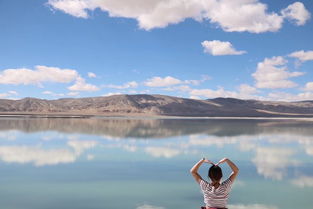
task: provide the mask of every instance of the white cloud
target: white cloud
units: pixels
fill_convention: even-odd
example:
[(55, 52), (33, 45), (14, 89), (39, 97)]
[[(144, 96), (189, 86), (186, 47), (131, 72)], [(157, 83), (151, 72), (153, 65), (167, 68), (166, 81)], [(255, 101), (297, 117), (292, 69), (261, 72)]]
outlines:
[[(88, 5), (89, 2), (85, 0), (49, 0), (48, 3), (56, 9), (62, 10), (64, 12), (76, 17), (85, 18), (89, 17), (88, 16), (86, 9), (92, 9), (91, 5)], [(94, 7), (93, 9), (95, 9)]]
[(284, 17), (290, 20), (295, 22), (296, 25), (304, 25), (309, 18), (310, 20), (310, 14), (308, 10), (306, 10), (305, 6), (300, 2), (296, 2), (286, 7), (288, 8), (283, 9), (281, 12), (283, 16)]
[(270, 205), (256, 204), (249, 204), (245, 205), (241, 204), (230, 204), (228, 205), (230, 209), (279, 209), (277, 208), (279, 207)]
[(15, 91), (7, 91), (9, 92), (1, 93), (0, 94), (0, 98), (12, 99), (12, 97), (16, 96), (19, 94)]
[(61, 97), (65, 95), (62, 93), (56, 93), (49, 91), (43, 91), (42, 94), (54, 96), (61, 96)]
[(50, 91), (43, 91), (42, 94), (51, 95), (54, 93)]
[(136, 88), (138, 87), (138, 83), (134, 81), (130, 81), (132, 82), (128, 82), (122, 85), (105, 85), (103, 86), (109, 88), (122, 89), (132, 88)]
[(6, 98), (10, 95), (8, 93), (0, 93), (0, 98)]
[(253, 94), (255, 94), (259, 91), (256, 88), (247, 84), (241, 84), (239, 87), (239, 91), (241, 95), (244, 95), (248, 97)]
[(166, 209), (163, 207), (159, 206), (155, 206), (147, 204), (143, 204), (143, 205), (137, 207), (136, 209)]
[(254, 87), (247, 84), (242, 84), (238, 87), (238, 91), (228, 91), (223, 88), (224, 87), (220, 87), (216, 90), (210, 89), (205, 89), (191, 88), (190, 86), (186, 85), (171, 86), (163, 89), (163, 90), (168, 91), (175, 91), (186, 92), (188, 93), (190, 98), (194, 99), (207, 98), (226, 97), (230, 97), (244, 99), (258, 99), (262, 100), (266, 98), (259, 96), (256, 94), (260, 91)]
[(14, 95), (18, 95), (18, 92), (14, 91), (8, 91), (9, 94)]
[(168, 91), (175, 91), (188, 92), (192, 90), (192, 88), (190, 86), (186, 85), (179, 85), (177, 86), (171, 86), (163, 89), (163, 90)]
[(120, 95), (124, 94), (120, 92), (109, 92), (109, 93), (101, 95), (102, 96), (106, 97), (107, 96)]
[[(189, 91), (188, 92), (191, 97), (199, 98), (201, 97), (208, 98), (225, 97), (229, 97), (243, 99), (255, 99), (264, 100), (265, 98), (261, 96), (256, 95), (259, 91), (254, 87), (247, 84), (242, 84), (238, 87), (238, 91), (228, 91), (221, 87), (220, 86), (217, 90), (209, 89), (196, 89), (184, 87), (185, 91)], [(181, 90), (177, 88), (176, 88), (176, 90)]]
[(294, 3), (282, 11), (286, 15), (282, 16), (276, 13), (267, 11), (267, 5), (256, 0), (238, 0), (234, 1), (226, 0), (190, 0), (186, 1), (168, 0), (123, 0), (119, 1), (113, 0), (49, 0), (48, 5), (55, 9), (60, 10), (75, 17), (88, 18), (88, 11), (92, 11), (98, 8), (103, 11), (108, 12), (110, 17), (120, 17), (136, 19), (138, 21), (139, 27), (148, 30), (155, 28), (162, 28), (172, 24), (176, 24), (183, 21), (188, 18), (192, 18), (197, 21), (201, 21), (206, 20), (221, 27), (224, 30), (230, 32), (240, 32), (247, 31), (253, 33), (260, 33), (270, 31), (278, 31), (282, 26), (284, 17), (297, 20), (297, 24), (301, 24), (305, 22), (304, 7)]
[(78, 96), (79, 94), (79, 92), (70, 92), (66, 94), (69, 96)]
[(267, 98), (271, 100), (282, 101), (298, 101), (309, 100), (313, 100), (313, 92), (301, 92), (297, 94), (288, 93), (284, 92), (272, 92), (268, 94)]
[(293, 57), (298, 59), (302, 62), (313, 60), (313, 51), (307, 51), (302, 50), (294, 52), (288, 55), (291, 57)]
[(183, 83), (184, 82), (180, 80), (170, 76), (168, 76), (163, 78), (159, 77), (154, 77), (144, 82), (145, 85), (149, 87), (163, 87), (175, 85)]
[[(34, 70), (25, 68), (15, 69), (7, 69), (0, 72), (0, 84), (11, 84), (18, 85), (22, 84), (27, 85), (37, 85), (42, 86), (43, 81), (44, 82), (69, 83), (75, 80), (75, 82), (72, 86), (68, 87), (69, 90), (74, 91), (97, 91), (100, 89), (96, 86), (91, 84), (86, 83), (84, 78), (81, 77), (76, 70), (70, 69), (63, 69), (56, 67), (50, 67), (37, 65)], [(64, 94), (51, 92), (52, 91), (43, 91), (42, 93), (47, 95), (58, 96), (64, 96)], [(17, 92), (12, 91), (8, 93), (12, 95), (17, 95)], [(2, 95), (3, 97), (7, 97), (9, 95)]]
[(34, 70), (25, 68), (15, 69), (9, 69), (3, 70), (0, 74), (0, 84), (10, 84), (17, 85), (21, 84), (28, 85), (32, 84), (33, 85), (41, 85), (42, 82), (51, 82), (64, 83), (68, 83), (74, 80), (78, 77), (78, 75), (77, 71), (70, 69), (63, 69), (55, 67), (51, 67), (43, 66), (38, 65), (37, 67), (36, 65)]
[(238, 95), (238, 93), (231, 91), (227, 91), (220, 87), (216, 90), (208, 89), (193, 89), (188, 93), (192, 96), (199, 96), (208, 98), (225, 97), (237, 97)]
[(301, 100), (313, 100), (313, 92), (304, 92), (297, 94), (296, 97), (294, 97), (293, 101), (298, 100), (298, 101)]
[(84, 79), (82, 77), (78, 77), (76, 80), (75, 84), (67, 88), (71, 91), (97, 91), (100, 89), (96, 86), (91, 84), (86, 83)]
[(225, 42), (217, 40), (209, 41), (205, 40), (207, 41), (203, 41), (201, 44), (204, 48), (204, 52), (207, 53), (214, 55), (212, 56), (227, 55), (240, 55), (246, 53), (246, 51), (238, 51), (235, 49), (234, 48), (230, 42)]
[(191, 96), (188, 98), (196, 100), (201, 100), (201, 97), (197, 96)]
[(189, 17), (195, 17), (199, 16), (202, 9), (202, 4), (194, 0), (186, 1), (160, 0), (153, 0), (149, 1), (143, 0), (127, 0), (122, 1), (110, 0), (105, 1), (93, 0), (49, 0), (48, 3), (50, 5), (54, 8), (62, 11), (76, 17), (87, 18), (89, 9), (91, 11), (99, 7), (102, 11), (108, 12), (111, 17), (119, 17), (132, 18), (137, 20), (139, 24), (139, 27), (148, 30), (153, 28), (162, 27), (166, 27), (167, 25), (180, 22)]
[(283, 19), (282, 17), (275, 13), (267, 13), (267, 5), (260, 2), (256, 0), (239, 0), (235, 1), (223, 0), (219, 1), (215, 0), (213, 1), (208, 1), (207, 6), (207, 13), (205, 13), (206, 17), (213, 23), (220, 25), (222, 29), (228, 32), (242, 32), (247, 31), (253, 33), (260, 33), (270, 31), (278, 31), (282, 27)]
[(252, 75), (256, 81), (256, 84), (255, 84), (257, 88), (267, 88), (271, 89), (282, 88), (291, 88), (297, 86), (297, 84), (287, 79), (294, 77), (300, 76), (304, 74), (303, 72), (289, 72), (286, 66), (287, 60), (280, 56), (276, 56), (278, 57), (267, 58), (262, 62), (258, 63), (256, 72), (252, 74)]
[(313, 177), (309, 176), (300, 176), (293, 180), (291, 180), (291, 183), (296, 186), (301, 188), (308, 187), (313, 187)]
[(91, 78), (96, 78), (97, 77), (95, 73), (91, 72), (88, 72), (88, 77)]
[[(206, 81), (212, 79), (207, 75), (201, 75), (202, 78), (198, 80), (180, 80), (169, 76), (164, 78), (157, 77), (158, 79), (154, 79), (155, 77), (152, 79), (147, 80), (149, 81), (153, 81), (154, 84), (159, 87), (167, 87), (162, 90), (171, 91), (177, 91), (177, 90), (186, 92), (192, 90), (189, 86), (184, 84), (195, 85), (198, 85)], [(146, 80), (145, 85), (147, 82)], [(182, 84), (184, 85), (181, 85), (178, 84)], [(177, 85), (178, 85), (180, 86), (174, 86)]]
[(305, 84), (305, 86), (304, 90), (307, 91), (313, 91), (313, 82), (309, 82)]
[(178, 149), (162, 147), (152, 147), (150, 146), (145, 148), (145, 152), (146, 152), (153, 156), (154, 157), (161, 157), (170, 158), (175, 156), (181, 153), (180, 152)]

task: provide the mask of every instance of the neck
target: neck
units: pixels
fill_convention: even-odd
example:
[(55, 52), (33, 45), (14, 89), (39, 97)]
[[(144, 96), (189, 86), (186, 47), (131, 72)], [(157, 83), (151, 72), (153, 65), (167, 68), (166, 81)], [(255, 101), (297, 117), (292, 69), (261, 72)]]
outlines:
[(212, 180), (212, 184), (217, 184), (221, 181), (218, 180)]

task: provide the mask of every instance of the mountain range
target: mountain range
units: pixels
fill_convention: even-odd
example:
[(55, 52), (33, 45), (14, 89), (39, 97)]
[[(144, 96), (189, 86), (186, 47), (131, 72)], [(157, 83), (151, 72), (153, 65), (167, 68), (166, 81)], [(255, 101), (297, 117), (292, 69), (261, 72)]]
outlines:
[(76, 98), (66, 98), (54, 100), (49, 100), (33, 98), (26, 98), (18, 100), (0, 99), (0, 115), (14, 114), (37, 115), (61, 115), (66, 116), (70, 115), (85, 116), (91, 116), (95, 115), (104, 116), (170, 116), (193, 117), (313, 117), (313, 101), (282, 102), (278, 101), (245, 100), (233, 98), (220, 98), (201, 100), (183, 98), (161, 95), (155, 95), (140, 94), (136, 95), (117, 95), (102, 97)]

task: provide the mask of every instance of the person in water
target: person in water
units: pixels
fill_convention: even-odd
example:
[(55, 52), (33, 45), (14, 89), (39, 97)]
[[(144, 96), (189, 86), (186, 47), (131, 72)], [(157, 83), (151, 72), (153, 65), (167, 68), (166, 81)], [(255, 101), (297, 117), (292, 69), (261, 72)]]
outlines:
[[(206, 206), (201, 209), (227, 209), (227, 202), (232, 185), (236, 178), (239, 172), (238, 168), (230, 159), (224, 158), (215, 164), (208, 160), (204, 158), (198, 162), (191, 168), (190, 172), (198, 184), (199, 184), (204, 197), (204, 202)], [(204, 163), (213, 164), (209, 169), (208, 174), (208, 178), (212, 181), (209, 183), (204, 180), (198, 173), (198, 168)], [(226, 180), (222, 182), (221, 181), (223, 175), (222, 170), (219, 165), (226, 162), (232, 170), (232, 172)]]

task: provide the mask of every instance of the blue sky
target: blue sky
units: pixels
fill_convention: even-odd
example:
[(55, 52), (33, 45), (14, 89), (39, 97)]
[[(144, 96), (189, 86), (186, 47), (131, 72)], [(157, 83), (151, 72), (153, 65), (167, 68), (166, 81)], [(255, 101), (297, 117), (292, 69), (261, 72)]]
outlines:
[(26, 0), (0, 0), (0, 98), (17, 99), (27, 97), (50, 98), (104, 96), (114, 94), (161, 94), (191, 98), (235, 97), (246, 99), (288, 100), (313, 100), (313, 24), (312, 20), (313, 4), (311, 0), (297, 1), (282, 0), (272, 1), (242, 0), (191, 0), (187, 1), (163, 0)]

